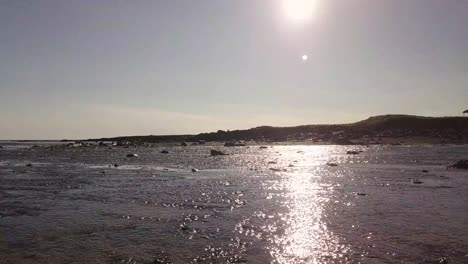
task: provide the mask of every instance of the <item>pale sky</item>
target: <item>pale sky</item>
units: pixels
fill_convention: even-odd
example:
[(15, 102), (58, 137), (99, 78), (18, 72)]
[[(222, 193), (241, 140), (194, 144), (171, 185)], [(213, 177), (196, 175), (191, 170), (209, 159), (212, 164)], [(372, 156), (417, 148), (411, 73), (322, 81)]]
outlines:
[(468, 107), (468, 0), (288, 0), (302, 2), (303, 8), (293, 9), (282, 0), (86, 0), (74, 1), (52, 0), (0, 0), (0, 139), (42, 139), (83, 138), (126, 135), (177, 134), (209, 132), (221, 129), (243, 129), (262, 125), (285, 126), (321, 123), (338, 123), (359, 121), (373, 115), (398, 113), (435, 116), (458, 115)]

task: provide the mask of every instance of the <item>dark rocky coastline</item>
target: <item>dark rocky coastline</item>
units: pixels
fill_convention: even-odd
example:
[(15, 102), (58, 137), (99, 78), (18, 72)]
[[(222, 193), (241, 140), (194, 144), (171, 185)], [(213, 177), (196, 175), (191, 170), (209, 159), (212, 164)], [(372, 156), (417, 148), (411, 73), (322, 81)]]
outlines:
[(128, 142), (140, 144), (151, 143), (188, 142), (194, 144), (199, 144), (207, 142), (228, 142), (233, 145), (240, 141), (273, 142), (307, 142), (311, 144), (327, 144), (346, 145), (359, 144), (363, 145), (380, 144), (413, 144), (417, 143), (440, 144), (468, 144), (468, 117), (426, 117), (403, 115), (386, 115), (372, 117), (356, 123), (331, 125), (308, 125), (292, 127), (281, 127), (263, 126), (244, 130), (220, 131), (195, 135), (139, 136), (129, 136), (109, 138), (91, 139), (86, 141), (103, 141)]

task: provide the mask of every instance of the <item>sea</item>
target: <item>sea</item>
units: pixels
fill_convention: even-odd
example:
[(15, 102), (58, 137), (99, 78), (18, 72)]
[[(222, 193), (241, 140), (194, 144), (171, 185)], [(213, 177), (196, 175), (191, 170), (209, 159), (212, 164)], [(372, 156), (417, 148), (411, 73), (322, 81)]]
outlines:
[[(468, 159), (468, 145), (387, 145), (351, 146), (284, 144), (249, 145), (242, 147), (225, 147), (220, 144), (183, 147), (171, 144), (148, 146), (118, 147), (110, 146), (62, 147), (60, 142), (3, 142), (0, 151), (0, 263), (276, 263), (468, 263), (468, 171), (449, 167), (460, 159)], [(210, 156), (212, 148), (228, 154), (223, 156)], [(354, 150), (359, 154), (346, 154)]]

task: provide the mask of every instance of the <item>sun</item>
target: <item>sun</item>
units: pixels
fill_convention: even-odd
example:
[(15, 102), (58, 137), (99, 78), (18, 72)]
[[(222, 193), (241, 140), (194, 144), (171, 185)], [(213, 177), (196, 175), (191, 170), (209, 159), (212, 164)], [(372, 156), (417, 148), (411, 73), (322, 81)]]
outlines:
[(282, 0), (283, 4), (284, 11), (287, 17), (292, 20), (301, 22), (306, 21), (313, 17), (314, 14), (317, 10), (318, 0)]

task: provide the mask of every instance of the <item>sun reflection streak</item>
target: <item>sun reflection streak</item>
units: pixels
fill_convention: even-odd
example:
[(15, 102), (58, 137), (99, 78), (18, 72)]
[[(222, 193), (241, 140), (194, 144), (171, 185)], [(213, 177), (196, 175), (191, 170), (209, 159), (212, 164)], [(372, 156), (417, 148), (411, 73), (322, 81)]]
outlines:
[[(327, 260), (331, 260), (339, 256), (336, 255), (346, 251), (346, 247), (339, 244), (338, 238), (328, 229), (324, 218), (326, 215), (325, 207), (329, 200), (329, 196), (328, 191), (321, 186), (321, 177), (320, 172), (315, 164), (320, 156), (328, 155), (327, 149), (319, 148), (314, 148), (314, 153), (307, 153), (305, 162), (307, 166), (288, 172), (282, 174), (285, 193), (285, 200), (284, 205), (289, 211), (283, 219), (286, 223), (284, 233), (276, 235), (274, 239), (275, 246), (271, 248), (270, 253), (273, 257), (276, 263), (322, 263)], [(290, 156), (295, 154), (291, 153)]]

